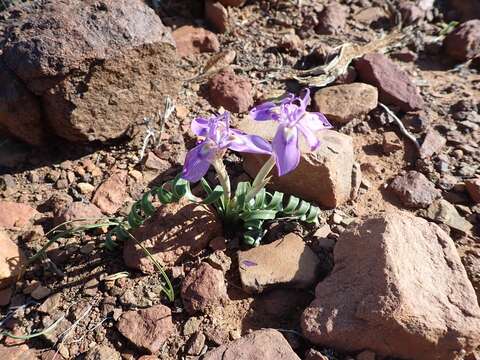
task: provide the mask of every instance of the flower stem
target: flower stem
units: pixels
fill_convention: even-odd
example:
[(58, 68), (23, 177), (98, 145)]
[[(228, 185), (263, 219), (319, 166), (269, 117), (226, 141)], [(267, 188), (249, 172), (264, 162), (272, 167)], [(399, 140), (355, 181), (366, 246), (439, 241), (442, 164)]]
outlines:
[(256, 196), (259, 191), (265, 186), (268, 181), (267, 178), (269, 174), (275, 165), (275, 157), (272, 155), (265, 163), (259, 171), (256, 176), (252, 184), (252, 186), (245, 198), (245, 200), (247, 203)]
[(218, 178), (221, 186), (222, 186), (224, 193), (224, 200), (225, 212), (227, 215), (231, 196), (231, 189), (230, 180), (227, 171), (223, 162), (221, 159), (217, 159), (212, 162), (212, 164), (217, 173)]

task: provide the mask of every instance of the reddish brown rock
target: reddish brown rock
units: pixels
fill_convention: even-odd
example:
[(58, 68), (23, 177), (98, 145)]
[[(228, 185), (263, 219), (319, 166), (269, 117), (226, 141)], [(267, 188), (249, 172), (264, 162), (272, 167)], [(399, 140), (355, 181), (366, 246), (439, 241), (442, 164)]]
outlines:
[[(89, 203), (84, 203), (79, 201), (71, 203), (59, 208), (54, 211), (55, 218), (54, 219), (54, 223), (58, 225), (66, 222), (75, 221), (76, 222), (70, 225), (73, 227), (83, 225), (90, 224), (95, 221), (104, 217), (101, 211), (98, 207), (93, 204)], [(86, 219), (83, 221), (76, 221), (74, 220), (81, 220)]]
[(302, 54), (305, 48), (303, 41), (299, 36), (293, 33), (289, 34), (287, 34), (282, 37), (279, 44), (279, 48), (290, 54), (295, 55)]
[(128, 173), (127, 171), (119, 171), (111, 176), (99, 186), (94, 195), (92, 201), (104, 214), (111, 215), (115, 214), (126, 201), (127, 190), (126, 187), (126, 181)]
[(10, 201), (0, 201), (0, 227), (7, 229), (23, 228), (24, 227), (31, 223), (33, 219), (38, 213), (35, 209), (26, 204), (19, 203)]
[(158, 107), (158, 100), (168, 94), (172, 96), (179, 85), (174, 66), (176, 58), (173, 38), (154, 11), (141, 0), (105, 0), (100, 3), (94, 0), (49, 1), (33, 5), (29, 3), (23, 5), (15, 24), (7, 32), (2, 58), (5, 64), (42, 103), (44, 118), (44, 129), (52, 129), (56, 135), (72, 141), (106, 140), (122, 136), (138, 119), (155, 113)]
[(241, 281), (243, 289), (250, 293), (259, 293), (269, 288), (278, 287), (307, 288), (317, 280), (317, 272), (319, 260), (315, 253), (306, 245), (303, 239), (294, 233), (290, 233), (281, 239), (270, 244), (264, 245), (245, 251), (238, 252), (238, 263)]
[(429, 158), (433, 155), (439, 153), (446, 144), (447, 141), (445, 137), (444, 137), (434, 129), (429, 129), (427, 133), (421, 146), (419, 151), (421, 159)]
[(209, 98), (212, 105), (219, 107), (221, 106), (234, 113), (240, 113), (248, 111), (253, 105), (252, 85), (248, 79), (237, 75), (229, 68), (223, 70), (213, 77), (212, 77), (208, 83), (209, 93)]
[(403, 175), (397, 176), (390, 185), (389, 188), (394, 194), (398, 196), (404, 206), (415, 208), (426, 208), (436, 200), (441, 197), (441, 191), (435, 188), (435, 185), (426, 178), (422, 173), (412, 170)]
[(187, 56), (207, 52), (218, 52), (220, 49), (220, 44), (215, 34), (205, 29), (191, 26), (182, 26), (174, 31), (172, 34), (177, 47), (177, 51), (180, 56)]
[[(5, 306), (9, 304), (12, 296), (13, 294), (13, 289), (9, 287), (8, 287), (4, 289), (0, 289), (0, 307)], [(1, 266), (2, 268), (1, 259), (0, 261), (0, 285), (1, 283), (2, 279), (2, 275), (1, 273), (2, 271)]]
[(187, 312), (192, 315), (198, 312), (204, 313), (214, 307), (220, 306), (225, 303), (228, 299), (224, 276), (222, 271), (214, 268), (210, 265), (206, 263), (202, 263), (200, 266), (190, 272), (183, 281), (181, 291), (181, 295), (184, 306)]
[(355, 61), (355, 68), (361, 81), (377, 87), (379, 94), (379, 101), (385, 104), (398, 106), (403, 111), (409, 111), (423, 108), (424, 104), (423, 100), (417, 88), (408, 75), (393, 62), (384, 55), (376, 53), (366, 55)]
[(445, 51), (449, 56), (458, 61), (463, 62), (473, 58), (480, 53), (480, 19), (474, 19), (466, 22), (460, 25), (453, 31), (445, 37), (444, 42)]
[(405, 1), (401, 1), (399, 4), (398, 9), (400, 12), (402, 16), (402, 21), (404, 21), (406, 25), (407, 24), (412, 24), (421, 22), (425, 17), (425, 11), (423, 10), (415, 4), (411, 2)]
[(452, 239), (436, 225), (406, 213), (397, 211), (365, 218), (340, 235), (334, 250), (334, 268), (331, 274), (316, 287), (316, 299), (304, 312), (301, 322), (304, 335), (311, 341), (322, 346), (338, 348), (348, 352), (361, 351), (367, 348), (379, 355), (422, 360), (441, 359), (456, 359), (464, 349), (468, 354), (480, 344), (480, 311), (474, 290), (468, 278)]
[(370, 85), (361, 83), (351, 83), (353, 84), (338, 85), (327, 87), (319, 90), (314, 94), (314, 99), (316, 110), (322, 112), (328, 119), (344, 125), (355, 118), (360, 118), (367, 114), (372, 110), (376, 108), (378, 104), (378, 92), (376, 88)]
[(221, 346), (203, 355), (202, 360), (300, 360), (281, 333), (276, 330), (269, 329), (258, 330), (237, 340)]
[(110, 347), (106, 345), (100, 345), (93, 348), (92, 348), (87, 352), (84, 358), (84, 360), (121, 360), (122, 358), (118, 352), (113, 348)]
[(480, 3), (476, 0), (448, 0), (448, 4), (451, 9), (459, 16), (462, 21), (467, 21), (472, 19), (476, 19), (480, 18)]
[(33, 350), (30, 349), (27, 345), (23, 345), (8, 347), (0, 344), (0, 358), (3, 360), (37, 360), (38, 358)]
[(30, 144), (35, 145), (41, 145), (45, 140), (45, 135), (43, 129), (40, 101), (32, 94), (28, 90), (25, 86), (0, 60), (0, 126), (6, 129), (9, 133)]
[(465, 185), (468, 192), (472, 200), (476, 203), (480, 203), (480, 178), (475, 178), (477, 179), (470, 179), (465, 181)]
[(315, 29), (317, 33), (322, 34), (336, 34), (341, 32), (345, 27), (348, 14), (348, 8), (336, 2), (331, 2), (330, 4), (326, 5), (322, 12), (318, 16), (318, 25)]
[[(318, 135), (322, 145), (314, 152), (310, 152), (308, 145), (301, 139), (300, 144), (302, 155), (299, 165), (293, 172), (281, 177), (276, 176), (275, 169), (272, 173), (273, 179), (270, 188), (297, 196), (303, 199), (316, 202), (328, 208), (334, 208), (349, 200), (352, 192), (352, 176), (354, 160), (353, 146), (351, 137), (332, 130), (319, 131)], [(273, 139), (277, 126), (274, 122), (270, 121), (257, 122), (250, 119), (244, 119), (238, 123), (238, 128), (244, 132), (259, 135), (270, 141)], [(245, 170), (250, 176), (254, 177), (266, 160), (265, 156), (250, 154), (242, 154), (244, 161), (243, 165)]]
[[(207, 247), (210, 241), (216, 237), (223, 235), (222, 226), (213, 209), (207, 206), (194, 204), (183, 198), (180, 202), (161, 206), (150, 219), (146, 221), (144, 225), (133, 232), (136, 239), (146, 247), (157, 261), (164, 266), (172, 266), (186, 255), (194, 256)], [(123, 251), (124, 260), (127, 266), (149, 273), (155, 272), (156, 269), (139, 245), (132, 241), (125, 243)]]
[(208, 22), (212, 25), (214, 29), (220, 33), (226, 33), (228, 26), (228, 12), (222, 4), (221, 2), (212, 0), (206, 0), (204, 7), (205, 17)]
[(153, 354), (159, 351), (169, 336), (175, 332), (175, 328), (172, 321), (171, 310), (167, 307), (163, 305), (156, 305), (149, 308), (136, 311), (129, 311), (122, 314), (117, 324), (117, 330), (124, 336), (140, 349), (144, 349)]
[(383, 146), (383, 152), (388, 155), (389, 154), (403, 149), (403, 143), (396, 133), (392, 131), (388, 132), (385, 132), (383, 135), (382, 148)]

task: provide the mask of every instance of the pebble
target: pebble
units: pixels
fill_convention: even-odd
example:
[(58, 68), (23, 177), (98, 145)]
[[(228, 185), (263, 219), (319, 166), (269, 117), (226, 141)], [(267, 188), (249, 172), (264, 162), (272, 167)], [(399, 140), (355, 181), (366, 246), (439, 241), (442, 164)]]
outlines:
[(44, 286), (39, 286), (32, 291), (30, 295), (31, 295), (33, 299), (39, 300), (43, 299), (50, 295), (52, 291), (48, 288)]
[(86, 195), (91, 194), (95, 189), (95, 187), (91, 184), (83, 182), (81, 182), (77, 184), (77, 187), (81, 194)]

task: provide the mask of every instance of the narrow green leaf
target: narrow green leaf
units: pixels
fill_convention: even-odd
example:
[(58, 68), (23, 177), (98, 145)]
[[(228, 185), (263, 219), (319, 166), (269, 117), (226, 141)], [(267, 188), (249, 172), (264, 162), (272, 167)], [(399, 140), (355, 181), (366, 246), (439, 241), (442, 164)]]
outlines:
[(287, 214), (292, 214), (295, 210), (297, 207), (300, 200), (299, 198), (292, 196), (291, 195), (286, 206), (285, 208), (284, 206), (283, 212)]

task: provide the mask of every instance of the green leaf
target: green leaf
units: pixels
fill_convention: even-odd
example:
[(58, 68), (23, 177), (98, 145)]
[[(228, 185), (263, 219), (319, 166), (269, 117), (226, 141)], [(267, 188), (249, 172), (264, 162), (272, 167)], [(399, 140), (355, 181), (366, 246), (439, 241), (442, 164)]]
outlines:
[(284, 206), (283, 212), (287, 214), (292, 214), (295, 210), (296, 209), (298, 204), (300, 201), (300, 199), (296, 197), (292, 196), (291, 195), (285, 208)]
[(274, 209), (280, 211), (281, 211), (282, 207), (282, 203), (284, 194), (276, 191), (273, 195), (270, 201), (267, 206), (268, 209)]
[(255, 209), (260, 209), (264, 208), (266, 195), (266, 191), (264, 188), (260, 190), (255, 197), (255, 201), (254, 206)]
[(236, 207), (239, 211), (244, 209), (245, 205), (245, 199), (246, 195), (251, 188), (251, 184), (248, 182), (239, 182), (237, 186), (235, 193)]
[(270, 220), (275, 218), (277, 213), (278, 212), (274, 210), (262, 209), (258, 209), (256, 210), (245, 212), (240, 214), (240, 218), (244, 221), (247, 222), (253, 220)]
[(149, 191), (142, 196), (141, 203), (141, 207), (144, 214), (148, 217), (152, 216), (155, 212), (156, 209), (155, 208), (151, 202), (150, 199), (151, 194)]
[(301, 200), (299, 206), (295, 210), (293, 214), (293, 215), (298, 217), (301, 218), (306, 214), (311, 206), (309, 203), (303, 200)]
[(305, 221), (308, 223), (316, 223), (318, 222), (318, 218), (320, 211), (320, 209), (319, 208), (315, 206), (311, 206), (308, 213), (305, 218)]
[(223, 188), (219, 185), (217, 185), (209, 194), (201, 203), (209, 205), (210, 204), (212, 204), (216, 202), (223, 197), (224, 193), (224, 192)]

